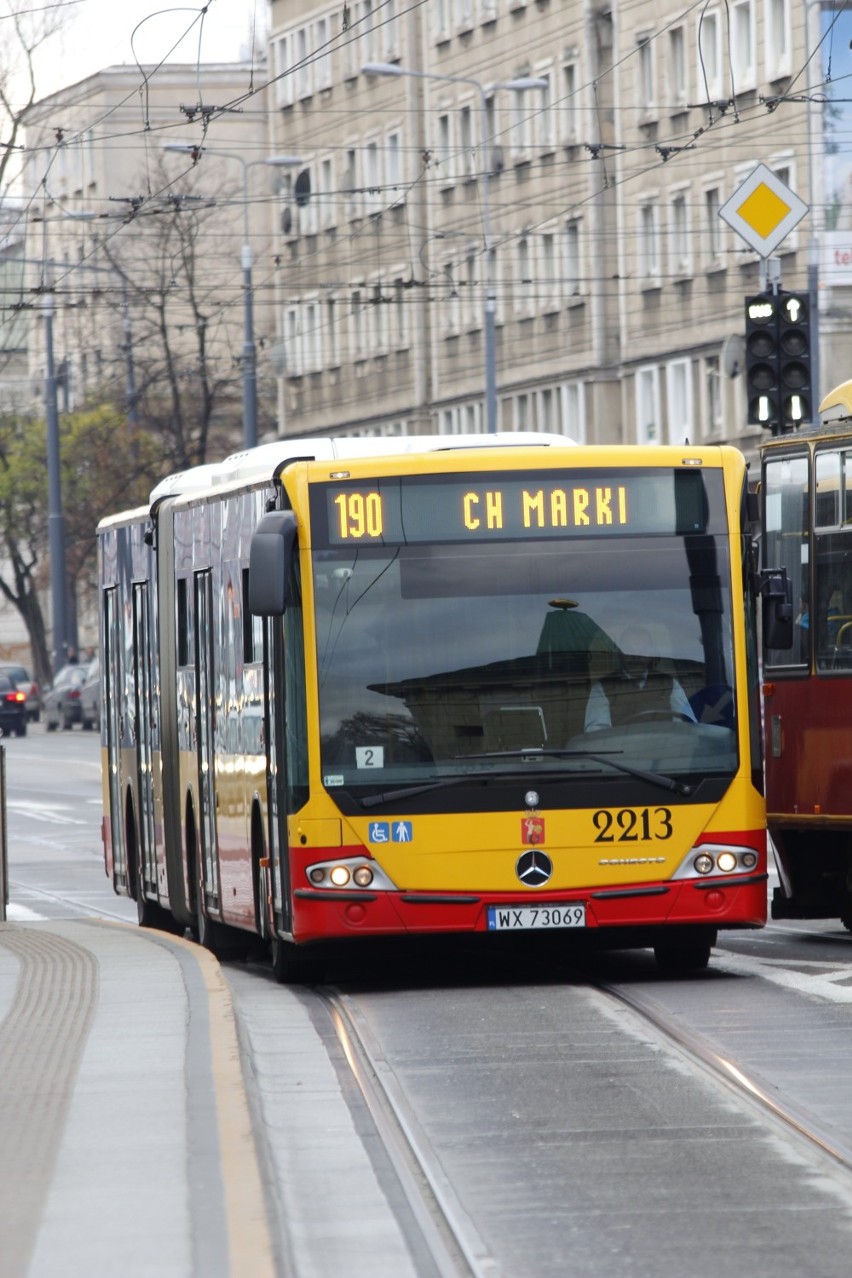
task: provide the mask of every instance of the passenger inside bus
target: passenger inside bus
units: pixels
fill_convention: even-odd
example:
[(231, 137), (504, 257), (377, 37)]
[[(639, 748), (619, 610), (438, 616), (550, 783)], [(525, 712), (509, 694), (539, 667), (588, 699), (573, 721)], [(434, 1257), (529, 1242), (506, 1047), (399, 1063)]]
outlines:
[(592, 732), (646, 718), (675, 718), (695, 723), (696, 717), (683, 689), (668, 662), (655, 653), (654, 641), (646, 628), (634, 625), (622, 635), (618, 658), (608, 671), (593, 680), (587, 703), (584, 730)]

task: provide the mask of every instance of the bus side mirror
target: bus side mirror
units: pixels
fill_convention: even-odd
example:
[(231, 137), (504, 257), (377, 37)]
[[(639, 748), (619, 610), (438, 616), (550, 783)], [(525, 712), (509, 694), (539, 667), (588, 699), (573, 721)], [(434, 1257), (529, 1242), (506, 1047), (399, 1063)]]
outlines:
[(760, 592), (763, 598), (763, 639), (764, 649), (786, 650), (793, 648), (793, 622), (792, 585), (787, 576), (786, 568), (761, 571), (761, 579)]
[(262, 517), (253, 533), (250, 546), (248, 599), (250, 612), (258, 616), (279, 616), (285, 613), (291, 564), (297, 532), (297, 518), (293, 511), (274, 510)]

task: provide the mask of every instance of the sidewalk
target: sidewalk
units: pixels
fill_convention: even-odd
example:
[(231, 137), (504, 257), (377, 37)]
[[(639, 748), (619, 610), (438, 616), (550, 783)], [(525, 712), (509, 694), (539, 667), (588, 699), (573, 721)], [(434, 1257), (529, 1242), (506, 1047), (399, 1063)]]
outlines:
[(158, 933), (92, 921), (0, 923), (0, 1278), (183, 1278), (250, 1274), (262, 1278), (281, 1270), (274, 1260), (261, 1172), (254, 1143), (229, 990), (217, 962), (199, 946)]

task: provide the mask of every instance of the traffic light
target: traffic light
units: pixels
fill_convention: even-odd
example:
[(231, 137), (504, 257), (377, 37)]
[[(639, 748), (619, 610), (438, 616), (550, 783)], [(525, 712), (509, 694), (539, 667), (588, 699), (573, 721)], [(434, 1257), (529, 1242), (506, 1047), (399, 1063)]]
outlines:
[(767, 293), (746, 298), (746, 360), (747, 422), (777, 432), (780, 423), (779, 386), (779, 337), (777, 300), (773, 294)]
[(800, 294), (781, 291), (778, 296), (778, 361), (780, 422), (782, 432), (796, 429), (811, 419), (810, 328), (808, 299)]

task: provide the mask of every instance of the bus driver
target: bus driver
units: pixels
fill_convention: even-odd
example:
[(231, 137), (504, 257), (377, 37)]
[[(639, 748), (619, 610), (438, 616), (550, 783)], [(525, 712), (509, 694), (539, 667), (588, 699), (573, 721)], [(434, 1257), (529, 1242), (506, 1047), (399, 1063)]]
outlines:
[(622, 635), (620, 658), (615, 669), (592, 682), (586, 709), (584, 729), (589, 732), (624, 724), (644, 715), (670, 716), (696, 722), (696, 717), (680, 684), (672, 672), (666, 669), (660, 659), (653, 655), (653, 641), (650, 634), (643, 626), (633, 626)]

